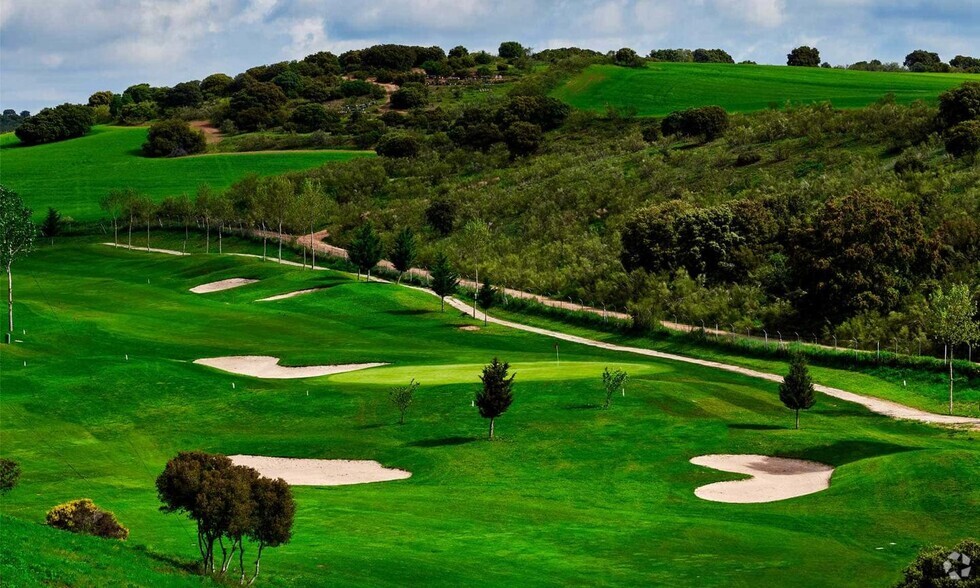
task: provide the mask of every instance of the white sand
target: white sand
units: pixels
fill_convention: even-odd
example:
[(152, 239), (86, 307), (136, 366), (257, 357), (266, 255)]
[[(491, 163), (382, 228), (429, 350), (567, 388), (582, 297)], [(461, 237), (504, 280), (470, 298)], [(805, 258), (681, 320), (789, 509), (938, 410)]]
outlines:
[(286, 299), (301, 295), (315, 292), (324, 289), (322, 288), (310, 288), (312, 289), (307, 289), (290, 292), (265, 298), (256, 300), (257, 302), (268, 301), (274, 301)]
[(250, 467), (269, 478), (281, 478), (291, 485), (318, 486), (337, 486), (389, 481), (409, 478), (412, 474), (404, 470), (385, 468), (375, 461), (365, 460), (337, 460), (305, 459), (239, 455), (229, 456), (233, 463)]
[(384, 363), (371, 363), (305, 366), (299, 367), (288, 367), (279, 365), (279, 358), (270, 356), (225, 356), (227, 357), (206, 358), (195, 360), (194, 363), (237, 374), (266, 379), (290, 379), (314, 377), (347, 372), (389, 365)]
[(479, 326), (471, 325), (465, 325), (460, 327), (459, 326), (459, 330), (464, 331), (468, 331), (472, 332), (481, 330)]
[(124, 244), (107, 243), (109, 242), (101, 244), (108, 246), (139, 251), (145, 251), (170, 255), (180, 256), (191, 255), (180, 251), (166, 249), (142, 247), (138, 246), (132, 246)]
[(209, 293), (226, 290), (254, 283), (260, 281), (255, 279), (235, 278), (231, 278), (197, 286), (190, 289), (191, 292), (199, 294)]
[(757, 503), (778, 501), (814, 493), (828, 488), (834, 468), (828, 465), (811, 461), (756, 455), (716, 455), (697, 456), (689, 461), (694, 464), (723, 471), (751, 475), (751, 479), (713, 483), (695, 489), (695, 495), (705, 500), (729, 503)]

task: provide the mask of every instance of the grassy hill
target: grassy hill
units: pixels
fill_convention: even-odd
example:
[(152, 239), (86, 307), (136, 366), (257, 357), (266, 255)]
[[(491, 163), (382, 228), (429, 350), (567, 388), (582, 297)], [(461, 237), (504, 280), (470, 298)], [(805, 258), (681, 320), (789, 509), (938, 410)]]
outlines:
[[(16, 317), (22, 342), (4, 349), (0, 364), (5, 379), (0, 434), (4, 455), (22, 463), (23, 481), (0, 505), (2, 514), (36, 523), (53, 504), (84, 496), (115, 512), (132, 533), (127, 545), (180, 561), (193, 560), (197, 548), (188, 522), (160, 513), (152, 481), (168, 458), (183, 449), (293, 457), (373, 459), (414, 473), (404, 481), (329, 488), (295, 487), (298, 509), (293, 541), (264, 555), (262, 585), (512, 585), (623, 584), (748, 586), (783, 583), (790, 574), (799, 586), (823, 586), (830, 573), (841, 586), (888, 586), (922, 544), (954, 542), (976, 531), (963, 509), (979, 500), (980, 455), (970, 435), (889, 419), (823, 396), (796, 432), (773, 384), (701, 367), (649, 360), (563, 342), (561, 365), (555, 364), (553, 340), (492, 325), (473, 332), (458, 329), (475, 322), (453, 310), (441, 313), (435, 297), (389, 284), (357, 282), (345, 274), (290, 269), (248, 258), (201, 255), (179, 257), (109, 249), (90, 238), (57, 240), (20, 264)], [(706, 453), (757, 453), (814, 459), (837, 466), (830, 490), (795, 499), (756, 505), (711, 504), (693, 496), (698, 485), (736, 477), (688, 464), (689, 458)], [(241, 354), (277, 355), (289, 364), (385, 361), (389, 367), (306, 380), (255, 380), (191, 364), (192, 359)], [(499, 442), (484, 442), (485, 423), (470, 405), (481, 366), (495, 356), (511, 362), (517, 374), (514, 407), (497, 422)], [(98, 556), (107, 575), (138, 584), (145, 564), (107, 542)], [(604, 366), (630, 371), (629, 391), (606, 412), (595, 408), (602, 396), (599, 376)], [(399, 426), (386, 390), (413, 377), (423, 384), (405, 425)], [(29, 568), (18, 577), (27, 583), (75, 584), (72, 568), (51, 564)], [(228, 277), (258, 278), (257, 284), (210, 295), (191, 295), (189, 287)], [(5, 561), (26, 561), (34, 554), (31, 542), (4, 541)], [(326, 288), (316, 293), (271, 303), (253, 302), (265, 296), (310, 287)]]
[(731, 112), (746, 112), (784, 105), (788, 102), (799, 104), (829, 101), (837, 108), (865, 107), (891, 92), (899, 103), (905, 103), (920, 99), (934, 103), (940, 93), (969, 80), (980, 80), (980, 76), (964, 74), (895, 73), (778, 66), (679, 63), (650, 63), (644, 68), (635, 69), (608, 65), (593, 65), (569, 80), (552, 93), (576, 108), (599, 110), (612, 106), (618, 108), (634, 108), (641, 116), (662, 116), (681, 109), (706, 105), (719, 105)]
[(236, 180), (249, 173), (269, 175), (316, 167), (329, 162), (344, 161), (374, 152), (334, 151), (212, 154), (172, 159), (154, 159), (142, 157), (139, 150), (147, 135), (147, 128), (98, 126), (87, 136), (73, 140), (28, 147), (24, 147), (12, 133), (0, 135), (0, 182), (19, 193), (40, 217), (49, 206), (77, 220), (92, 220), (101, 216), (98, 199), (112, 189), (134, 188), (157, 199), (183, 193), (193, 194), (199, 185), (208, 184), (217, 189), (225, 189)]

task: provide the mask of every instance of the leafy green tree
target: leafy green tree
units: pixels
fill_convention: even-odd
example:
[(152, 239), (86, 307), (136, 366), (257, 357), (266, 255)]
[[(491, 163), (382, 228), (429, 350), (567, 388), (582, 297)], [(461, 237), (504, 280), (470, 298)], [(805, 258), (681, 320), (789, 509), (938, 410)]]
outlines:
[(427, 105), (429, 100), (429, 93), (428, 89), (424, 84), (416, 83), (406, 83), (398, 90), (392, 93), (391, 98), (391, 107), (397, 109), (405, 109), (420, 108)]
[(203, 152), (206, 147), (206, 140), (203, 132), (191, 128), (187, 122), (181, 120), (173, 119), (158, 122), (151, 125), (147, 136), (147, 140), (142, 146), (142, 153), (148, 157), (176, 157)]
[(403, 274), (411, 269), (416, 262), (417, 254), (417, 244), (415, 236), (411, 228), (406, 226), (397, 234), (390, 255), (390, 260), (399, 273), (398, 280), (398, 284), (401, 281)]
[[(976, 572), (980, 558), (980, 543), (971, 539), (966, 539), (950, 548), (941, 546), (930, 546), (921, 550), (914, 561), (903, 572), (903, 579), (895, 588), (977, 588), (980, 584), (980, 576)], [(971, 568), (970, 573), (964, 577), (959, 576), (967, 568)], [(951, 561), (950, 556), (954, 553), (958, 555), (956, 561)], [(958, 574), (954, 580), (949, 574), (954, 571)]]
[(958, 124), (948, 131), (945, 138), (945, 147), (948, 152), (955, 157), (966, 157), (980, 152), (980, 119), (962, 122)]
[(230, 76), (222, 73), (216, 73), (208, 76), (201, 81), (200, 88), (205, 98), (212, 99), (228, 96), (229, 90), (233, 85), (234, 81)]
[(21, 470), (19, 464), (12, 460), (4, 458), (0, 458), (0, 496), (7, 494), (17, 485), (21, 474)]
[(543, 134), (541, 128), (537, 125), (528, 122), (518, 121), (509, 126), (504, 133), (504, 141), (513, 158), (531, 155), (538, 150), (543, 139)]
[(206, 253), (210, 253), (210, 245), (211, 227), (216, 215), (217, 209), (221, 206), (218, 202), (219, 194), (208, 185), (202, 184), (198, 189), (193, 205), (196, 216), (201, 220), (205, 227), (206, 231)]
[(315, 103), (307, 103), (296, 108), (290, 117), (290, 121), (295, 125), (297, 131), (301, 133), (310, 133), (319, 130), (327, 130), (336, 122), (323, 105)]
[(259, 203), (263, 210), (262, 216), (273, 226), (277, 227), (278, 239), (278, 262), (282, 264), (283, 227), (295, 209), (294, 201), (295, 197), (294, 186), (285, 176), (275, 176), (268, 178), (263, 178), (259, 183)]
[(603, 406), (604, 410), (609, 408), (613, 394), (617, 391), (622, 390), (625, 396), (625, 384), (628, 379), (628, 375), (624, 370), (617, 369), (611, 372), (606, 366), (602, 375), (602, 380), (605, 391), (605, 401)]
[(966, 82), (958, 87), (942, 93), (939, 97), (939, 118), (944, 128), (951, 128), (962, 122), (980, 119), (980, 82)]
[(194, 204), (185, 193), (175, 197), (171, 196), (166, 198), (160, 203), (159, 210), (159, 214), (164, 218), (173, 223), (177, 224), (185, 229), (185, 233), (182, 246), (182, 252), (186, 254), (186, 248), (189, 236), (189, 225), (194, 218)]
[(61, 216), (56, 209), (49, 207), (46, 215), (41, 227), (41, 232), (45, 237), (52, 238), (60, 234), (62, 222)]
[(289, 485), (282, 479), (272, 479), (261, 477), (252, 486), (253, 514), (252, 523), (246, 535), (258, 545), (257, 554), (254, 566), (254, 574), (247, 584), (252, 585), (259, 574), (261, 556), (266, 547), (277, 547), (290, 542), (295, 514), (295, 503)]
[(490, 420), (488, 439), (493, 440), (495, 419), (505, 413), (513, 402), (513, 383), (516, 373), (508, 377), (509, 363), (501, 363), (496, 356), (489, 365), (484, 367), (481, 377), (482, 387), (475, 397), (475, 404), (479, 410), (480, 416)]
[(498, 49), (498, 56), (504, 59), (512, 60), (521, 58), (526, 56), (527, 51), (519, 42), (513, 41), (506, 41), (501, 43)]
[(465, 57), (469, 55), (467, 48), (461, 45), (459, 45), (452, 48), (448, 53), (448, 57), (457, 57), (455, 58)]
[(616, 65), (624, 67), (639, 68), (645, 65), (643, 58), (638, 55), (633, 49), (626, 47), (616, 50), (614, 57), (614, 62)]
[(980, 336), (980, 324), (976, 322), (977, 310), (977, 305), (968, 286), (964, 284), (953, 284), (947, 288), (939, 287), (930, 299), (934, 329), (939, 339), (948, 345), (949, 385), (949, 414), (953, 414), (953, 388), (954, 384), (953, 369), (953, 359), (955, 346), (976, 341)]
[(370, 281), (370, 271), (381, 261), (383, 254), (383, 248), (381, 240), (375, 231), (373, 225), (369, 222), (362, 225), (355, 236), (348, 251), (349, 259), (358, 268), (358, 280), (361, 272), (365, 272)]
[(199, 82), (194, 81), (192, 82), (182, 82), (166, 90), (163, 94), (160, 104), (167, 108), (177, 108), (186, 107), (197, 108), (204, 102), (204, 95)]
[(33, 250), (37, 229), (32, 219), (32, 211), (24, 203), (18, 194), (0, 184), (0, 262), (6, 272), (8, 280), (8, 330), (11, 334), (14, 330), (12, 264), (18, 259), (27, 255)]
[(498, 291), (492, 284), (489, 278), (485, 277), (483, 282), (476, 294), (476, 300), (480, 307), (484, 310), (486, 324), (486, 312), (495, 305), (496, 301), (497, 301)]
[(425, 212), (426, 223), (440, 234), (445, 236), (452, 232), (456, 223), (457, 211), (457, 207), (453, 201), (446, 198), (436, 198), (430, 202)]
[(389, 399), (394, 406), (398, 409), (400, 415), (399, 424), (404, 424), (405, 415), (408, 409), (414, 401), (414, 395), (419, 385), (413, 378), (408, 385), (393, 388), (389, 393)]
[(322, 223), (327, 216), (327, 200), (323, 192), (320, 180), (307, 178), (302, 181), (299, 195), (296, 201), (296, 214), (298, 223), (309, 228), (310, 234), (310, 245), (312, 257), (311, 268), (315, 268), (316, 246), (314, 240), (315, 228)]
[(734, 59), (725, 51), (721, 49), (706, 49), (700, 48), (693, 51), (693, 62), (702, 63), (724, 63), (735, 64)]
[(913, 51), (906, 56), (903, 65), (913, 71), (932, 71), (942, 63), (938, 53), (918, 49)]
[(779, 387), (779, 396), (782, 403), (788, 408), (795, 411), (796, 419), (795, 427), (799, 430), (799, 410), (809, 410), (815, 403), (815, 393), (811, 377), (804, 358), (801, 354), (794, 354), (790, 362), (790, 370)]
[(101, 106), (107, 106), (111, 104), (114, 95), (111, 91), (105, 90), (103, 91), (97, 91), (90, 96), (88, 100), (88, 106), (92, 107)]
[(792, 50), (787, 56), (787, 66), (816, 67), (820, 66), (821, 61), (819, 52), (817, 48), (806, 46), (800, 46)]
[(440, 298), (442, 311), (444, 311), (445, 303), (445, 297), (453, 295), (457, 290), (459, 282), (458, 275), (452, 267), (447, 257), (444, 253), (440, 252), (437, 256), (433, 265), (430, 271), (431, 281), (431, 288)]
[(377, 154), (384, 157), (395, 158), (401, 158), (416, 157), (420, 152), (422, 148), (422, 144), (418, 137), (413, 134), (402, 132), (388, 132), (381, 137), (375, 148)]
[(94, 122), (93, 110), (86, 106), (66, 103), (56, 107), (42, 109), (39, 113), (24, 120), (15, 130), (15, 135), (26, 145), (34, 145), (64, 140), (83, 136), (88, 133)]

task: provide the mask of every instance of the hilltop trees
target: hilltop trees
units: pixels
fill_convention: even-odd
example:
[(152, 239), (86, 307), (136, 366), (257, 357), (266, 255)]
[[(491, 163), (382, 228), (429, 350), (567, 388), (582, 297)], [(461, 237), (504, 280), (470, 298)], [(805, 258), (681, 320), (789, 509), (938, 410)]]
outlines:
[(819, 67), (821, 62), (819, 52), (817, 48), (806, 46), (800, 46), (792, 50), (787, 56), (787, 66)]
[(508, 41), (500, 43), (498, 50), (498, 56), (504, 59), (512, 60), (521, 58), (526, 56), (527, 51), (519, 42), (513, 41)]
[(19, 195), (0, 184), (0, 262), (7, 274), (8, 290), (8, 331), (12, 333), (14, 328), (12, 266), (16, 260), (28, 254), (33, 250), (37, 229), (32, 219), (32, 212), (23, 202)]
[(976, 321), (977, 305), (968, 286), (964, 284), (954, 284), (947, 288), (939, 287), (930, 299), (930, 303), (932, 310), (932, 321), (939, 339), (948, 345), (949, 385), (949, 414), (953, 414), (953, 357), (956, 346), (980, 340), (980, 326)]
[(693, 61), (699, 63), (724, 63), (735, 64), (734, 59), (725, 51), (721, 49), (706, 49), (700, 48), (693, 51)]
[(939, 119), (945, 129), (951, 128), (962, 122), (980, 119), (980, 82), (966, 82), (958, 87), (942, 93), (939, 98)]
[(142, 153), (148, 157), (176, 157), (203, 152), (206, 147), (206, 140), (203, 132), (191, 128), (187, 122), (176, 119), (157, 122), (150, 126), (147, 140), (142, 146)]
[(488, 439), (493, 441), (495, 419), (505, 413), (513, 402), (513, 382), (516, 374), (508, 376), (509, 364), (500, 362), (496, 356), (489, 365), (484, 367), (480, 378), (482, 382), (482, 389), (476, 394), (475, 403), (481, 416), (490, 421)]
[(82, 136), (88, 133), (94, 122), (92, 109), (86, 106), (66, 103), (56, 107), (43, 109), (37, 114), (22, 122), (15, 131), (15, 135), (26, 145), (32, 145), (53, 142)]
[(938, 54), (934, 52), (919, 49), (913, 51), (907, 55), (904, 60), (903, 65), (911, 71), (920, 72), (936, 71), (941, 66), (942, 62)]
[(632, 67), (636, 68), (644, 66), (644, 60), (632, 48), (625, 47), (616, 51), (614, 55), (614, 64), (624, 67)]
[(431, 280), (431, 288), (440, 298), (442, 311), (444, 311), (445, 303), (445, 297), (453, 295), (456, 291), (459, 284), (458, 275), (452, 268), (446, 255), (440, 252), (437, 256), (435, 262), (430, 270)]
[(795, 411), (795, 428), (799, 430), (799, 411), (811, 408), (815, 403), (815, 394), (813, 384), (805, 360), (801, 354), (795, 354), (790, 360), (790, 370), (779, 387), (779, 396), (782, 403), (788, 408)]
[[(194, 451), (180, 453), (168, 462), (155, 482), (163, 513), (183, 513), (196, 522), (199, 549), (205, 573), (224, 575), (230, 567), (237, 551), (240, 569), (240, 581), (244, 584), (245, 574), (244, 563), (245, 537), (258, 545), (254, 572), (249, 585), (258, 577), (260, 561), (264, 548), (282, 545), (290, 540), (295, 510), (295, 506), (289, 486), (282, 479), (274, 480), (262, 477), (253, 469), (235, 465), (226, 456)], [(216, 543), (221, 552), (220, 563), (215, 549)]]

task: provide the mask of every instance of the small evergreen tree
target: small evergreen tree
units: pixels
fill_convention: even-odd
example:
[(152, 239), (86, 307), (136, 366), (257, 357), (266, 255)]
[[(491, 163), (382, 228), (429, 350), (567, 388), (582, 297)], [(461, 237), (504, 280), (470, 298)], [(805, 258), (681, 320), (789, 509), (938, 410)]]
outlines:
[(0, 458), (0, 496), (7, 494), (11, 490), (15, 487), (19, 480), (21, 473), (20, 467), (18, 463), (12, 460), (4, 458)]
[(779, 390), (780, 399), (785, 406), (796, 412), (796, 429), (799, 429), (799, 411), (811, 408), (815, 403), (815, 394), (813, 384), (805, 360), (801, 354), (795, 354), (791, 359), (789, 372), (780, 385)]
[(47, 214), (42, 224), (42, 232), (45, 237), (52, 238), (61, 233), (61, 216), (56, 209), (49, 207)]
[(512, 386), (516, 374), (508, 376), (509, 364), (500, 362), (495, 356), (492, 362), (483, 368), (481, 379), (483, 386), (476, 396), (475, 403), (482, 417), (490, 420), (488, 439), (493, 440), (494, 436), (494, 425), (495, 419), (506, 412), (512, 403), (513, 399)]
[(410, 227), (405, 227), (398, 233), (390, 255), (391, 261), (397, 271), (399, 271), (398, 283), (400, 283), (403, 274), (411, 269), (416, 260), (417, 250), (416, 240), (413, 232)]
[(608, 367), (603, 371), (602, 379), (606, 394), (603, 408), (608, 409), (611, 403), (611, 398), (616, 391), (621, 389), (625, 392), (625, 383), (628, 379), (628, 375), (625, 371), (618, 369), (611, 372)]
[(485, 324), (487, 324), (487, 311), (495, 304), (497, 295), (497, 289), (492, 286), (489, 278), (486, 278), (476, 294), (476, 300), (479, 305), (484, 310)]
[(399, 424), (404, 424), (405, 415), (408, 409), (414, 400), (414, 394), (420, 384), (412, 379), (408, 385), (393, 388), (389, 393), (389, 398), (392, 403), (399, 411), (400, 415)]
[(441, 303), (441, 308), (444, 312), (445, 303), (444, 300), (446, 296), (452, 295), (456, 292), (459, 282), (458, 275), (451, 266), (448, 259), (444, 253), (440, 253), (437, 257), (435, 263), (431, 269), (431, 274), (432, 290), (440, 297)]
[(382, 243), (371, 223), (365, 223), (359, 230), (351, 244), (349, 251), (350, 262), (354, 263), (358, 270), (358, 279), (362, 271), (366, 273), (369, 281), (370, 279), (370, 272), (378, 263), (382, 257)]

